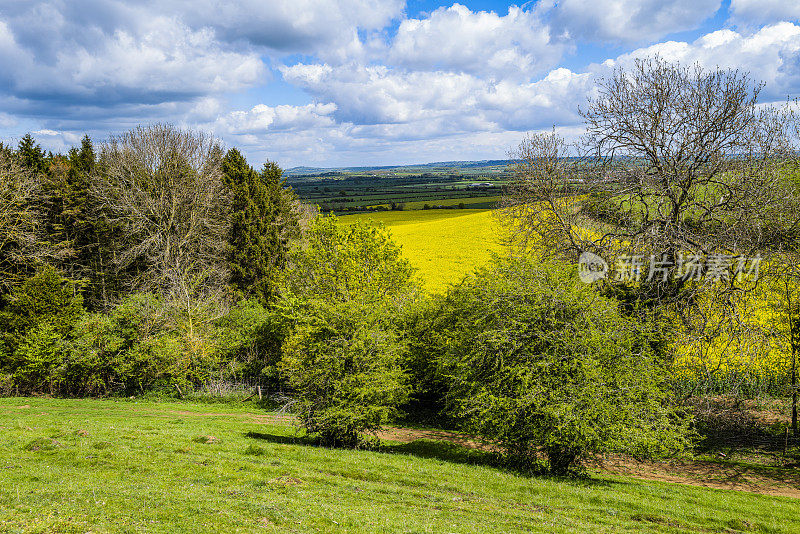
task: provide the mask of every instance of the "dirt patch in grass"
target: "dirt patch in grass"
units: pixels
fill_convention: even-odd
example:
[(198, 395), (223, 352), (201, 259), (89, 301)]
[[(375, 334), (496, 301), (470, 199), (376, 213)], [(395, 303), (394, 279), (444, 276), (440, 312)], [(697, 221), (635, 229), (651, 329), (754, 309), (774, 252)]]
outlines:
[(378, 432), (375, 435), (382, 440), (399, 442), (400, 443), (409, 443), (423, 439), (445, 441), (472, 449), (488, 451), (497, 451), (496, 445), (476, 437), (449, 431), (426, 429), (415, 429), (388, 427)]
[(623, 456), (610, 455), (590, 462), (590, 466), (599, 472), (631, 477), (639, 479), (660, 481), (712, 488), (744, 491), (766, 495), (800, 498), (800, 469), (790, 468), (765, 470), (734, 464), (726, 464), (708, 461), (681, 460), (659, 461), (637, 461)]
[(196, 443), (205, 444), (215, 444), (221, 442), (217, 437), (209, 435), (196, 436), (192, 441)]

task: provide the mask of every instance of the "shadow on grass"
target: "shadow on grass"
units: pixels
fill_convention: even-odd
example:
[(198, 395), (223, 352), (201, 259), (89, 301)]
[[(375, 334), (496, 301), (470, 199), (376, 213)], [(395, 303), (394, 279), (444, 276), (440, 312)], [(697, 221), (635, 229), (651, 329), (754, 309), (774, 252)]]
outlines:
[(586, 472), (577, 471), (571, 476), (558, 476), (547, 473), (543, 465), (526, 468), (518, 468), (507, 464), (502, 455), (497, 452), (477, 449), (445, 441), (426, 439), (419, 439), (412, 442), (394, 445), (382, 445), (379, 451), (391, 454), (405, 454), (419, 458), (434, 459), (449, 463), (490, 467), (510, 474), (515, 476), (544, 478), (569, 484), (575, 486), (590, 487), (609, 487), (613, 485), (625, 484), (625, 482), (605, 480), (590, 477)]
[(257, 432), (251, 432), (246, 432), (245, 437), (253, 439), (256, 439), (276, 444), (287, 444), (313, 446), (319, 446), (318, 440), (312, 437), (306, 435), (300, 436), (291, 436)]
[(458, 444), (442, 441), (427, 439), (419, 439), (408, 443), (387, 445), (383, 443), (378, 451), (393, 454), (406, 454), (420, 458), (435, 459), (451, 463), (497, 467), (501, 466), (501, 460), (498, 454), (493, 452), (469, 448)]
[[(388, 444), (382, 443), (376, 447), (364, 449), (387, 454), (404, 454), (427, 459), (435, 459), (451, 463), (497, 467), (501, 465), (500, 457), (496, 453), (473, 449), (449, 442), (427, 439), (419, 439), (412, 442), (400, 444)], [(315, 437), (306, 435), (292, 436), (250, 431), (244, 435), (248, 438), (255, 439), (277, 444), (287, 444), (322, 447)]]
[[(529, 477), (544, 477), (578, 486), (607, 487), (614, 485), (626, 484), (624, 482), (604, 480), (593, 478), (583, 473), (578, 473), (574, 476), (566, 477), (549, 475), (541, 469), (519, 469), (505, 464), (501, 455), (496, 452), (476, 449), (445, 441), (426, 439), (419, 439), (412, 442), (399, 444), (382, 444), (371, 451), (386, 454), (402, 454), (424, 459), (433, 459), (448, 463), (455, 464), (490, 467), (516, 476)], [(249, 438), (276, 444), (285, 444), (320, 447), (318, 440), (310, 436), (291, 436), (257, 432), (249, 432), (244, 435)]]

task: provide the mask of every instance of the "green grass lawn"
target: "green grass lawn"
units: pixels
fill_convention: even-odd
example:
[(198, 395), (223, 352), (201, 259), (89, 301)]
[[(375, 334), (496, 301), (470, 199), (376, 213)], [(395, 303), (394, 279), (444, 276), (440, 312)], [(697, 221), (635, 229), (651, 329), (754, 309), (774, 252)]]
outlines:
[(800, 504), (798, 500), (605, 476), (580, 481), (527, 477), (484, 465), (480, 453), (437, 442), (387, 445), (382, 452), (329, 450), (306, 444), (286, 425), (250, 404), (201, 404), (123, 400), (70, 400), (0, 398), (0, 531), (9, 532), (416, 532), (800, 532)]

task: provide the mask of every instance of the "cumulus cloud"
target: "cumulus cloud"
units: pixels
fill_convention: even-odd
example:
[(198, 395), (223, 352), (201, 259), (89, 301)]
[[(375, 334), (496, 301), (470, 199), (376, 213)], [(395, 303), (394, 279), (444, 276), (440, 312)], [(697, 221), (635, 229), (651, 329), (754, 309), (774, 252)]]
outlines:
[[(349, 65), (340, 67), (299, 65), (283, 68), (284, 79), (304, 87), (320, 101), (336, 102), (336, 120), (362, 125), (383, 125), (378, 131), (386, 135), (395, 135), (406, 130), (418, 135), (436, 136), (468, 131), (496, 131), (504, 129), (522, 130), (577, 120), (575, 110), (591, 84), (591, 76), (576, 74), (565, 68), (556, 69), (539, 81), (521, 83), (512, 79), (496, 81), (468, 74), (443, 71), (413, 71), (397, 70), (382, 66), (365, 66)], [(389, 125), (412, 125), (409, 129)]]
[[(772, 0), (731, 0), (729, 24), (715, 27), (693, 42), (659, 42), (665, 35), (704, 27), (720, 7), (721, 0), (598, 0), (590, 4), (576, 0), (542, 0), (499, 12), (475, 11), (457, 3), (407, 17), (404, 0), (242, 0), (235, 2), (216, 0), (109, 0), (0, 2), (0, 134), (19, 138), (22, 126), (35, 130), (43, 145), (58, 151), (87, 131), (99, 138), (155, 119), (210, 131), (254, 157), (276, 159), (283, 164), (342, 164), (501, 157), (527, 131), (559, 126), (573, 133), (581, 127), (577, 109), (594, 90), (595, 79), (636, 58), (658, 54), (667, 59), (749, 70), (756, 79), (766, 81), (766, 100), (797, 96), (800, 85), (800, 24), (795, 3)], [(606, 61), (587, 65), (579, 55), (588, 50), (593, 58), (616, 46), (623, 50)]]
[[(639, 48), (578, 72), (563, 67), (555, 68), (532, 82), (508, 76), (503, 78), (450, 70), (414, 70), (406, 66), (366, 65), (355, 63), (336, 65), (322, 63), (293, 65), (282, 68), (284, 79), (307, 90), (317, 101), (335, 104), (336, 108), (330, 115), (335, 122), (312, 128), (319, 150), (315, 153), (327, 152), (332, 159), (351, 149), (383, 154), (385, 146), (414, 146), (421, 151), (420, 142), (432, 146), (449, 146), (447, 154), (452, 154), (455, 146), (468, 146), (483, 154), (474, 139), (483, 135), (493, 139), (519, 139), (522, 132), (547, 128), (554, 124), (578, 131), (582, 121), (577, 111), (595, 91), (595, 79), (611, 73), (612, 67), (629, 65), (635, 58), (657, 55), (686, 64), (697, 62), (708, 68), (718, 66), (750, 70), (755, 79), (765, 81), (764, 100), (781, 100), (788, 94), (796, 95), (800, 84), (800, 25), (780, 23), (764, 27), (753, 33), (725, 29), (711, 32), (692, 42), (672, 41)], [(273, 138), (267, 135), (262, 142), (269, 144)], [(288, 143), (290, 138), (283, 137), (281, 143)]]
[(549, 28), (542, 23), (533, 12), (511, 6), (504, 17), (492, 12), (473, 12), (463, 5), (454, 4), (449, 8), (441, 7), (423, 19), (407, 19), (401, 23), (393, 40), (388, 55), (389, 63), (419, 69), (445, 69), (482, 75), (524, 77), (549, 69), (558, 63), (567, 47), (562, 43), (551, 43)]
[(341, 59), (358, 51), (362, 45), (357, 35), (359, 30), (379, 30), (401, 15), (405, 4), (404, 0), (327, 0), (323, 2), (316, 0), (245, 0), (234, 2), (227, 0), (186, 0), (171, 3), (171, 10), (183, 13), (186, 20), (197, 26), (214, 28), (221, 39), (234, 42), (245, 42), (251, 45), (261, 46), (288, 53), (314, 53), (323, 57), (337, 57)]
[[(134, 28), (118, 29), (89, 46), (70, 38), (67, 29), (42, 47), (25, 35), (27, 31), (20, 29), (33, 13), (26, 13), (18, 19), (0, 23), (0, 63), (10, 91), (17, 97), (33, 100), (63, 100), (68, 98), (71, 102), (89, 102), (101, 105), (136, 102), (148, 103), (178, 100), (205, 94), (239, 90), (261, 80), (265, 72), (264, 64), (256, 54), (223, 49), (216, 41), (210, 29), (194, 30), (171, 18), (151, 17), (146, 23)], [(62, 18), (54, 23), (65, 25), (69, 24)]]
[(407, 122), (424, 118), (430, 119), (449, 113), (474, 101), (475, 92), (484, 82), (473, 76), (462, 73), (395, 70), (385, 66), (365, 66), (354, 64), (335, 67), (328, 65), (299, 65), (282, 68), (284, 79), (308, 90), (322, 101), (337, 102), (337, 116), (339, 120), (363, 124), (394, 123)]
[(630, 63), (633, 58), (643, 58), (658, 55), (667, 60), (688, 64), (698, 63), (707, 68), (721, 67), (748, 71), (755, 81), (762, 81), (766, 84), (762, 94), (765, 98), (777, 100), (784, 99), (789, 95), (796, 96), (800, 85), (800, 25), (786, 22), (766, 26), (752, 34), (744, 34), (729, 30), (719, 30), (708, 34), (691, 43), (681, 42), (671, 42), (661, 43), (638, 49), (606, 62), (607, 66)]
[(721, 5), (721, 0), (595, 0), (588, 2), (581, 0), (542, 0), (537, 4), (536, 12), (548, 19), (554, 30), (561, 33), (564, 38), (587, 40), (623, 42), (637, 42), (657, 39), (673, 33), (698, 28), (702, 22), (715, 14)]
[(262, 104), (255, 106), (248, 111), (233, 111), (217, 119), (217, 126), (222, 128), (225, 132), (235, 135), (252, 134), (333, 126), (334, 122), (330, 116), (336, 109), (336, 104), (330, 103), (328, 104), (310, 104), (303, 106), (280, 105), (273, 107)]

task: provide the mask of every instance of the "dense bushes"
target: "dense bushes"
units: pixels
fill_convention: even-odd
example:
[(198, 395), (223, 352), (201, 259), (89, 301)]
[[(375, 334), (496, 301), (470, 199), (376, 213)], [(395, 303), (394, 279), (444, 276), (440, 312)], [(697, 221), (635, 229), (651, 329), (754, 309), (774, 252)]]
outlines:
[(662, 337), (621, 314), (619, 302), (598, 294), (592, 287), (581, 283), (573, 267), (535, 264), (528, 260), (496, 260), (441, 296), (417, 300), (410, 269), (383, 230), (359, 225), (343, 226), (332, 218), (320, 218), (311, 226), (306, 247), (296, 253), (289, 283), (293, 297), (282, 300), (283, 315), (292, 326), (282, 348), (282, 368), (297, 394), (295, 409), (304, 427), (328, 445), (357, 446), (364, 443), (364, 434), (379, 428), (398, 413), (398, 408), (439, 410), (453, 425), (495, 441), (502, 448), (506, 464), (526, 469), (544, 467), (555, 474), (569, 473), (587, 454), (614, 450), (641, 456), (658, 455), (679, 450), (687, 444), (688, 422), (673, 406), (660, 353)]
[(80, 306), (80, 299), (69, 293), (71, 285), (49, 269), (23, 284), (12, 296), (12, 304), (2, 317), (7, 325), (0, 361), (0, 391), (75, 396), (97, 396), (115, 394), (136, 394), (155, 389), (195, 387), (211, 379), (232, 380), (250, 378), (277, 381), (278, 336), (273, 316), (258, 303), (250, 301), (240, 302), (219, 320), (208, 311), (187, 317), (186, 311), (152, 294), (138, 293), (127, 297), (108, 313), (87, 313)]
[(8, 387), (12, 386), (17, 390), (54, 392), (63, 379), (59, 374), (59, 369), (68, 352), (65, 338), (71, 331), (83, 312), (81, 296), (75, 294), (74, 283), (61, 277), (52, 267), (45, 267), (17, 287), (8, 298), (8, 302), (0, 317), (2, 336), (2, 359), (0, 370), (7, 374)]
[[(258, 174), (235, 149), (224, 156), (217, 142), (166, 126), (137, 129), (104, 147), (98, 160), (88, 139), (68, 158), (46, 157), (29, 139), (14, 158), (0, 150), (15, 173), (0, 165), (5, 205), (32, 215), (14, 230), (18, 245), (0, 249), (0, 394), (44, 394), (70, 396), (128, 395), (163, 389), (182, 394), (212, 381), (256, 381), (274, 389), (286, 387), (300, 424), (326, 446), (371, 446), (371, 434), (404, 412), (435, 411), (462, 430), (477, 433), (499, 444), (507, 463), (530, 470), (543, 462), (554, 473), (567, 473), (588, 453), (612, 450), (647, 455), (679, 449), (685, 444), (686, 422), (671, 405), (662, 364), (663, 340), (621, 314), (625, 307), (579, 283), (573, 267), (536, 265), (526, 260), (497, 260), (442, 295), (423, 298), (412, 268), (385, 227), (324, 217), (304, 221), (294, 196), (282, 188), (280, 169), (270, 163)], [(33, 206), (42, 173), (46, 199)], [(79, 193), (90, 176), (98, 179), (89, 194)], [(596, 198), (597, 209), (606, 209), (608, 199)]]
[(414, 302), (417, 292), (412, 269), (384, 228), (358, 223), (349, 226), (341, 225), (335, 217), (318, 217), (308, 230), (306, 245), (293, 254), (294, 268), (289, 277), (290, 292), (280, 305), (284, 316), (294, 326), (283, 347), (283, 370), (298, 394), (296, 412), (307, 431), (318, 435), (324, 444), (356, 446), (366, 444), (365, 432), (374, 431), (387, 422), (407, 398), (409, 387), (403, 364), (407, 348), (400, 331), (398, 319), (408, 305)]
[[(4, 393), (91, 395), (139, 392), (154, 388), (196, 386), (212, 379), (252, 379), (276, 383), (281, 327), (274, 322), (268, 305), (280, 283), (288, 249), (298, 237), (302, 209), (291, 191), (284, 188), (279, 167), (270, 162), (257, 174), (236, 149), (225, 154), (217, 139), (162, 123), (136, 128), (110, 140), (96, 152), (88, 136), (66, 156), (46, 154), (28, 134), (15, 150), (0, 144), (0, 318), (0, 387)], [(260, 302), (240, 301), (243, 297), (257, 298)]]
[(535, 264), (527, 259), (497, 259), (442, 295), (421, 300), (412, 269), (384, 228), (358, 223), (347, 226), (334, 217), (319, 217), (310, 223), (303, 241), (288, 256), (289, 265), (279, 298), (267, 306), (256, 300), (241, 301), (222, 313), (202, 298), (181, 303), (143, 292), (130, 295), (107, 313), (86, 313), (72, 283), (47, 267), (15, 289), (2, 315), (4, 336), (1, 350), (0, 387), (4, 391), (78, 396), (140, 393), (155, 389), (186, 390), (212, 379), (238, 380), (255, 378), (276, 388), (286, 385), (294, 396), (292, 408), (302, 426), (327, 446), (370, 446), (370, 435), (404, 410), (438, 410), (453, 426), (486, 437), (501, 446), (506, 463), (526, 470), (543, 466), (560, 475), (573, 469), (586, 454), (614, 450), (645, 456), (678, 450), (686, 444), (687, 422), (672, 406), (660, 353), (663, 339), (622, 314), (620, 303), (579, 282), (572, 266)]
[(379, 429), (398, 413), (397, 408), (406, 401), (409, 387), (406, 374), (401, 364), (405, 346), (390, 321), (354, 302), (342, 303), (328, 303), (314, 301), (295, 311), (298, 323), (284, 345), (283, 368), (297, 394), (297, 402), (294, 409), (307, 432), (318, 435), (324, 445), (353, 447), (370, 444), (364, 433)]
[(423, 322), (430, 354), (427, 359), (419, 357), (419, 348), (412, 368), (420, 375), (415, 383), (423, 384), (429, 394), (440, 390), (445, 411), (465, 429), (499, 442), (509, 462), (524, 468), (534, 467), (544, 455), (549, 471), (564, 474), (588, 453), (612, 450), (642, 455), (660, 454), (682, 448), (687, 424), (670, 406), (665, 370), (659, 366), (650, 346), (648, 333), (619, 313), (617, 303), (599, 295), (589, 286), (580, 283), (572, 267), (534, 264), (526, 260), (500, 261), (476, 273), (441, 299)]

